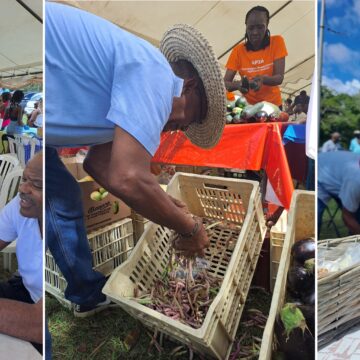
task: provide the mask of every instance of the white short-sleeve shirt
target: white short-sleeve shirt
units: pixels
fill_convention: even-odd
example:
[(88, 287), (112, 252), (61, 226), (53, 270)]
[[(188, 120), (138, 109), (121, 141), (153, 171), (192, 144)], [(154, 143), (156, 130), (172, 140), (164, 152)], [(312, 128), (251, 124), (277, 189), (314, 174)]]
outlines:
[(43, 242), (38, 221), (37, 219), (24, 217), (20, 213), (20, 199), (18, 195), (4, 207), (0, 213), (0, 240), (7, 242), (11, 242), (17, 239), (16, 252), (18, 263), (18, 270), (22, 278), (24, 286), (28, 291), (32, 299), (36, 304), (42, 297), (43, 287)]

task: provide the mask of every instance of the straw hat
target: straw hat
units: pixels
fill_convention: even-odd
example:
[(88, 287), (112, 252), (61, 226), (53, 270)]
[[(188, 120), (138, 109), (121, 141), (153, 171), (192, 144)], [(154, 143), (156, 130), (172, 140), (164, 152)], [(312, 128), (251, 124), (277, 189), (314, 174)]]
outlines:
[(188, 25), (184, 24), (176, 24), (165, 33), (160, 43), (160, 49), (169, 62), (174, 62), (180, 60), (187, 60), (195, 67), (203, 83), (207, 97), (208, 109), (206, 117), (201, 124), (195, 123), (191, 124), (185, 132), (186, 135), (193, 144), (203, 148), (210, 148), (216, 145), (220, 139), (223, 131), (226, 120), (226, 94), (224, 81), (220, 68), (213, 50), (208, 42), (199, 31)]

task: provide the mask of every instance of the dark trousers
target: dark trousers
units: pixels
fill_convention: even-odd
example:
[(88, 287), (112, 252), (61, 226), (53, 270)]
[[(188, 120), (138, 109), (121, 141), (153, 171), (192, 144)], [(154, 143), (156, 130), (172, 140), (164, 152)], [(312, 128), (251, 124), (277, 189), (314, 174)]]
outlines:
[[(0, 282), (0, 298), (4, 298), (23, 302), (27, 303), (32, 304), (34, 303), (28, 291), (23, 284), (21, 276), (15, 276), (6, 282)], [(32, 343), (36, 350), (42, 354), (42, 344)]]

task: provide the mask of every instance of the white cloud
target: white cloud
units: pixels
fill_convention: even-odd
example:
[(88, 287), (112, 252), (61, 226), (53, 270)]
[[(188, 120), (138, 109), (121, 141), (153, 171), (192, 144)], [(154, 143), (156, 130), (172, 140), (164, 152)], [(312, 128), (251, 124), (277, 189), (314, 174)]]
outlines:
[(351, 63), (356, 61), (360, 58), (360, 54), (341, 43), (324, 43), (324, 61), (329, 63), (338, 64), (343, 66), (347, 63)]
[(350, 81), (343, 82), (342, 80), (335, 78), (330, 78), (326, 76), (323, 76), (322, 81), (322, 85), (326, 86), (330, 89), (333, 90), (338, 93), (344, 93), (350, 95), (354, 95), (359, 93), (360, 91), (360, 81), (356, 79), (353, 79)]
[(348, 0), (344, 1), (344, 0), (340, 1), (326, 0), (326, 7), (335, 7), (341, 5), (345, 10), (344, 14), (339, 16), (334, 16), (327, 19), (329, 25), (331, 29), (348, 35), (351, 34), (355, 34), (359, 32), (360, 16), (360, 0), (354, 0), (350, 1)]

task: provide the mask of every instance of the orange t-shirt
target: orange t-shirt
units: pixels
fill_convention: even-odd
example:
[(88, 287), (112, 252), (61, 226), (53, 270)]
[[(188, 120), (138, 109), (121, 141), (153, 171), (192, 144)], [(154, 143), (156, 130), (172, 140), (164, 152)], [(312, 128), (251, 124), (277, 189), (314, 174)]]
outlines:
[[(275, 60), (282, 58), (288, 55), (283, 37), (279, 35), (270, 36), (270, 45), (265, 48), (258, 51), (248, 51), (245, 46), (244, 42), (236, 46), (232, 51), (225, 67), (230, 70), (237, 71), (242, 76), (246, 76), (250, 79), (258, 75), (273, 76), (273, 64)], [(243, 95), (251, 105), (261, 101), (268, 101), (278, 106), (282, 105), (280, 90), (279, 86), (268, 86), (264, 85), (256, 92), (250, 89), (248, 93)]]

